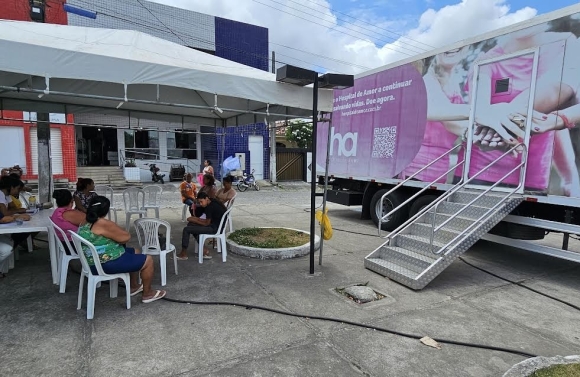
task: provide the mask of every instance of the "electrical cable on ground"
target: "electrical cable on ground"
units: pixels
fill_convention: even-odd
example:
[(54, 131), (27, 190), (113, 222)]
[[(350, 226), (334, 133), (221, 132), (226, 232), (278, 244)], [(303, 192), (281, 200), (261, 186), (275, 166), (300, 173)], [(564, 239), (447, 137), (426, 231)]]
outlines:
[(578, 306), (558, 298), (537, 290), (533, 288), (527, 286), (519, 282), (511, 280), (484, 269), (473, 264), (467, 261), (463, 257), (459, 257), (459, 260), (472, 267), (478, 270), (488, 274), (495, 277), (499, 279), (510, 283), (526, 289), (538, 294), (556, 301), (579, 311), (580, 311), (580, 307)]
[[(255, 305), (251, 305), (232, 302), (225, 302), (221, 301), (213, 302), (205, 302), (182, 300), (165, 297), (163, 300), (175, 303), (197, 305), (220, 306), (228, 306), (241, 307), (248, 310), (255, 309), (293, 317), (302, 318), (309, 320), (317, 320), (326, 321), (344, 324), (391, 334), (416, 340), (420, 340), (424, 336), (397, 331), (375, 326), (331, 317), (315, 316), (311, 316), (270, 308)], [(519, 350), (480, 344), (437, 338), (433, 338), (439, 343), (453, 345), (504, 352), (526, 357), (537, 357), (537, 355), (529, 353)]]

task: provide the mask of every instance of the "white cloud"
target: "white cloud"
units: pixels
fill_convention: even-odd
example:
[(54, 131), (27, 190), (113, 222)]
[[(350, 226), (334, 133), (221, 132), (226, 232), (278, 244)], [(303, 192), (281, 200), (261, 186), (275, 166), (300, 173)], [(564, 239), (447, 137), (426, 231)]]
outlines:
[[(534, 17), (537, 13), (535, 9), (528, 7), (511, 11), (508, 0), (462, 0), (439, 9), (429, 9), (412, 22), (408, 20), (382, 18), (373, 13), (364, 13), (360, 9), (353, 14), (359, 20), (353, 25), (345, 24), (337, 19), (347, 19), (346, 15), (336, 14), (331, 11), (329, 1), (323, 0), (316, 0), (317, 6), (312, 0), (236, 0), (234, 7), (231, 0), (152, 0), (157, 2), (252, 24), (268, 27), (270, 41), (276, 43), (269, 46), (277, 55), (277, 60), (307, 68), (322, 67), (336, 72), (353, 73), (364, 71), (364, 67), (373, 68), (408, 57), (403, 51), (410, 54), (414, 45), (423, 49), (429, 49), (424, 45), (390, 34), (381, 28), (391, 29), (397, 27), (397, 32), (430, 46), (439, 47), (486, 32), (522, 21)], [(279, 45), (288, 46), (313, 53), (317, 56), (285, 48)], [(317, 14), (311, 17), (306, 13)], [(381, 35), (373, 33), (370, 28)], [(344, 64), (338, 61), (349, 62)], [(399, 38), (393, 41), (393, 37)]]

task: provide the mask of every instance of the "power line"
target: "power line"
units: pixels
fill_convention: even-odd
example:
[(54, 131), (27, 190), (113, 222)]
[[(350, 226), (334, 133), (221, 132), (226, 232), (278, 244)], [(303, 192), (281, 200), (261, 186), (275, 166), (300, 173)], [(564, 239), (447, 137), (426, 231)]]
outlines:
[[(135, 16), (132, 17), (141, 22), (139, 22), (129, 19), (112, 9), (95, 4), (88, 3), (83, 0), (75, 0), (80, 3), (81, 3), (90, 8), (97, 9), (97, 13), (106, 16), (127, 22), (153, 30), (168, 34), (170, 33), (177, 37), (187, 46), (188, 45), (180, 36), (189, 38), (203, 43), (212, 44), (221, 48), (234, 51), (248, 55), (257, 57), (262, 59), (266, 59), (274, 64), (276, 63), (289, 64), (289, 63), (276, 59), (276, 62), (272, 62), (270, 58), (262, 55), (249, 52), (244, 50), (218, 44), (213, 41), (200, 38), (187, 33), (181, 32), (176, 33), (163, 24), (168, 30), (162, 29), (146, 23), (150, 22)], [(303, 50), (282, 45), (280, 46), (298, 51), (307, 54), (316, 56), (345, 65), (350, 67), (353, 66), (363, 69), (370, 69), (367, 67), (336, 59), (330, 58)], [(319, 64), (310, 62), (277, 52), (278, 55), (283, 55), (292, 60), (302, 62), (312, 66), (316, 66), (328, 71), (334, 71)], [(268, 42), (271, 44), (276, 44), (273, 42)], [(52, 2), (53, 0), (47, 0)], [(156, 16), (155, 18), (159, 20)]]
[(186, 45), (188, 44), (171, 29), (160, 20), (152, 11), (141, 2), (141, 0), (135, 0), (145, 9), (162, 25), (172, 34), (176, 36), (179, 39)]
[[(337, 27), (341, 27), (343, 28), (377, 40), (386, 44), (391, 44), (393, 39), (396, 43), (396, 39), (392, 37), (387, 37), (392, 40), (386, 40), (378, 38), (375, 36), (365, 33), (364, 33), (359, 30), (341, 25), (337, 25)], [(405, 47), (397, 47), (401, 49), (406, 49), (410, 51), (414, 54), (419, 54), (427, 51), (426, 49), (411, 45)], [(285, 6), (290, 9), (306, 14), (313, 17), (318, 17), (317, 15), (309, 13), (299, 9), (295, 8), (289, 6), (284, 3), (279, 2), (275, 0), (269, 0), (272, 2), (281, 5)], [(345, 23), (350, 24), (354, 26), (359, 29), (367, 30), (373, 33), (380, 34), (373, 30), (346, 20), (338, 18), (336, 19)], [(300, 5), (306, 8), (314, 11), (319, 13), (319, 11), (313, 8), (305, 6), (297, 1), (291, 0), (287, 0)], [(331, 23), (333, 22), (325, 19), (321, 19), (322, 21)], [(409, 49), (411, 47), (416, 50)], [(342, 33), (341, 31), (337, 30), (337, 31)]]
[[(401, 38), (404, 38), (411, 41), (421, 44), (427, 47), (426, 51), (428, 50), (435, 49), (436, 47), (425, 43), (415, 39), (405, 36), (404, 35), (385, 28), (375, 25), (375, 28), (383, 30), (391, 34), (393, 34)], [(363, 21), (355, 17), (347, 13), (336, 10), (332, 10), (336, 13), (341, 14), (348, 17), (353, 19), (356, 21)], [(315, 1), (311, 0), (306, 0), (309, 2), (323, 8), (328, 9), (319, 4)], [(296, 3), (296, 1), (292, 0), (288, 0), (294, 2)], [(327, 8), (332, 11), (331, 7)]]
[[(97, 11), (98, 14), (116, 19), (123, 21), (152, 30), (154, 30), (162, 33), (169, 34), (167, 30), (156, 27), (149, 24), (142, 23), (119, 16), (100, 11)], [(271, 60), (266, 56), (254, 53), (244, 50), (228, 46), (223, 46), (218, 44), (217, 46), (230, 50), (263, 59)], [(179, 33), (183, 36), (199, 42), (215, 45), (214, 41), (207, 40), (184, 33)], [(172, 33), (176, 36), (183, 42), (186, 47), (191, 47), (188, 43), (184, 42), (182, 38), (178, 34)], [(119, 14), (107, 8), (99, 7), (99, 8), (108, 10), (115, 14)], [(277, 62), (285, 64), (290, 64), (280, 60), (276, 60)], [(134, 17), (140, 21), (146, 22), (137, 17)], [(323, 67), (321, 68), (328, 69)], [(80, 2), (80, 0), (76, 0)], [(289, 57), (293, 59), (295, 58)], [(54, 0), (47, 0), (52, 1)]]
[[(319, 24), (314, 21), (308, 19), (291, 13), (286, 11), (267, 4), (259, 2), (258, 0), (251, 0), (257, 3), (287, 14), (292, 16), (315, 24), (321, 26), (325, 26)], [(396, 50), (390, 46), (385, 45), (384, 48), (386, 48), (398, 53), (406, 55), (410, 57), (414, 56), (417, 54), (409, 53), (402, 51)], [(355, 35), (344, 32), (340, 32), (343, 34), (359, 39), (360, 37)]]

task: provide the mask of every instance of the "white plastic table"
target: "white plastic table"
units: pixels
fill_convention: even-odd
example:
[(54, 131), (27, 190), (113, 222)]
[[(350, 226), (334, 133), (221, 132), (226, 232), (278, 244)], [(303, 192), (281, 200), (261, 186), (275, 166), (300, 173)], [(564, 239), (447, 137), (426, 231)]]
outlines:
[[(26, 221), (21, 225), (17, 225), (16, 222), (5, 224), (0, 224), (0, 234), (28, 233), (39, 232), (48, 232), (49, 218), (54, 211), (51, 209), (45, 209), (31, 215), (31, 221)], [(59, 281), (58, 274), (58, 265), (56, 247), (53, 237), (48, 236), (50, 259), (53, 284), (58, 285)]]

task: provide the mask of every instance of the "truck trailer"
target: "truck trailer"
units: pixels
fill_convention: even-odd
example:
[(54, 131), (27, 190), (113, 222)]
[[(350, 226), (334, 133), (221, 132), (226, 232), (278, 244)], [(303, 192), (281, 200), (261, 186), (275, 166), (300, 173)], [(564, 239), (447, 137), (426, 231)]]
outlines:
[[(557, 11), (406, 60), (357, 75), (353, 88), (335, 91), (333, 109), (328, 127), (318, 126), (316, 167), (320, 183), (328, 185), (327, 200), (347, 206), (362, 206), (361, 219), (373, 219), (379, 230), (389, 231), (385, 243), (365, 257), (365, 267), (414, 289), (421, 289), (477, 241), (483, 239), (580, 263), (580, 250), (568, 250), (569, 236), (580, 234), (580, 4)], [(562, 248), (554, 248), (537, 243), (550, 231), (562, 234)], [(322, 175), (328, 162), (328, 175)]]

